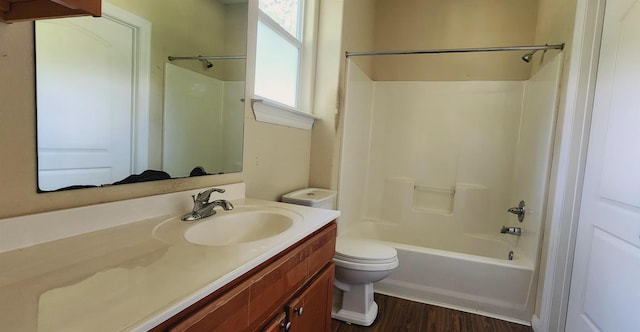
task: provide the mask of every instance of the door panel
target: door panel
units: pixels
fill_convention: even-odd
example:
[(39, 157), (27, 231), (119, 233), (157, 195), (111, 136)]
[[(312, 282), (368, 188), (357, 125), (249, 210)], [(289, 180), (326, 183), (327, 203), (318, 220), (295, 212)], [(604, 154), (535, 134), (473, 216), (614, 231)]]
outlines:
[(629, 326), (640, 326), (640, 318), (637, 305), (626, 305), (629, 298), (640, 298), (640, 288), (635, 285), (640, 275), (640, 264), (628, 264), (634, 262), (640, 262), (640, 252), (637, 247), (596, 227), (592, 239), (592, 254), (588, 263), (589, 267), (586, 281), (584, 307), (585, 318), (604, 331), (629, 331)]
[(332, 262), (328, 267), (326, 267), (306, 289), (297, 297), (292, 300), (288, 306), (287, 310), (292, 332), (323, 332), (331, 330), (331, 309), (333, 290), (333, 283), (335, 271), (335, 267)]
[(608, 122), (604, 152), (601, 187), (601, 197), (640, 208), (640, 177), (636, 175), (640, 167), (640, 144), (630, 144), (639, 141), (637, 133), (640, 122), (640, 76), (640, 62), (638, 57), (640, 50), (640, 6), (639, 1), (634, 1), (627, 11), (625, 7), (611, 20), (618, 19), (619, 30), (617, 34), (617, 43), (609, 46), (615, 47), (615, 55), (606, 59), (613, 62), (609, 105), (602, 105), (609, 108), (611, 114)]
[[(132, 28), (108, 19), (97, 19), (86, 17), (79, 17), (36, 22), (36, 57), (37, 75), (38, 149), (39, 187), (44, 191), (77, 184), (92, 184), (97, 185), (115, 182), (131, 174), (132, 135), (134, 58), (134, 32)], [(94, 179), (85, 178), (88, 173), (93, 173)]]
[(640, 202), (640, 132), (638, 128), (640, 117), (640, 62), (640, 1), (635, 0), (607, 1), (603, 31), (585, 176), (572, 275), (566, 330), (571, 332), (594, 331), (636, 331), (640, 325), (638, 306), (640, 302)]

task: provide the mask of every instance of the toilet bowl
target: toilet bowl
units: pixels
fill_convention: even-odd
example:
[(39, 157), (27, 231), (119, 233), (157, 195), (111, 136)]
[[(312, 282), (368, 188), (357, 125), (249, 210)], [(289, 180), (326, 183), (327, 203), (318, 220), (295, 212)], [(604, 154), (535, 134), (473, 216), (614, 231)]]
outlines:
[(394, 248), (378, 242), (348, 237), (338, 237), (336, 244), (336, 253), (334, 257), (334, 262), (336, 266), (335, 279), (334, 301), (332, 309), (332, 318), (351, 323), (364, 326), (371, 326), (377, 315), (378, 307), (374, 300), (373, 283), (386, 278), (398, 265), (397, 252)]

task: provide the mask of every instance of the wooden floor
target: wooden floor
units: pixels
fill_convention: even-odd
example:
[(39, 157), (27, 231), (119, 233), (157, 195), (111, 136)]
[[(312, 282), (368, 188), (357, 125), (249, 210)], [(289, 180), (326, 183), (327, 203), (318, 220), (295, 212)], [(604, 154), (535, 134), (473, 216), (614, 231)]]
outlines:
[(430, 305), (410, 301), (383, 295), (375, 294), (375, 300), (379, 307), (379, 312), (376, 321), (369, 327), (351, 325), (332, 319), (332, 332), (353, 332), (357, 331), (378, 332), (399, 332), (403, 331), (412, 332), (416, 331), (443, 332), (532, 332), (531, 327), (500, 320)]

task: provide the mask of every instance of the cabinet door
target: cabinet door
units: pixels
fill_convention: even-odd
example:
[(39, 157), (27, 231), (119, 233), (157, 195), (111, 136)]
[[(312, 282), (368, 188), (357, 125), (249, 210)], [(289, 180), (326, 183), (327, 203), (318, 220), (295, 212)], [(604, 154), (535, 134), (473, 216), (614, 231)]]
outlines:
[(263, 332), (281, 332), (290, 330), (287, 325), (291, 323), (287, 321), (285, 312), (283, 311), (266, 326), (262, 331)]
[(275, 313), (281, 311), (286, 304), (288, 299), (300, 289), (301, 289), (308, 279), (307, 273), (306, 254), (301, 248), (297, 248), (265, 269), (263, 274), (255, 278), (251, 288), (250, 301), (248, 305), (250, 316), (250, 321), (254, 323), (259, 327), (262, 326), (271, 319)]
[(173, 332), (177, 332), (194, 331), (192, 332), (206, 331), (215, 332), (213, 331), (226, 332), (247, 331), (249, 328), (249, 313), (248, 308), (251, 282), (245, 282), (202, 308), (192, 313), (185, 319), (167, 330)]
[(295, 332), (325, 332), (330, 330), (331, 326), (331, 310), (333, 294), (334, 264), (330, 263), (306, 289), (297, 297), (292, 300), (287, 308), (289, 319), (291, 323), (290, 331)]

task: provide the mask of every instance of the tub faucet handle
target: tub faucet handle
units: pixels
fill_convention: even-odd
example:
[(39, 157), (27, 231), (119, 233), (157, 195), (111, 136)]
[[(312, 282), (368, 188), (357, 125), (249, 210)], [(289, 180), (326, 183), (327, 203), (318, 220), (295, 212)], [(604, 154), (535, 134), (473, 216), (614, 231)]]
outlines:
[(522, 208), (516, 207), (512, 207), (508, 209), (508, 212), (515, 214), (519, 214), (523, 211)]
[(522, 222), (524, 220), (525, 212), (525, 203), (522, 199), (519, 203), (520, 204), (516, 207), (512, 207), (507, 210), (509, 212), (517, 215), (518, 221)]

